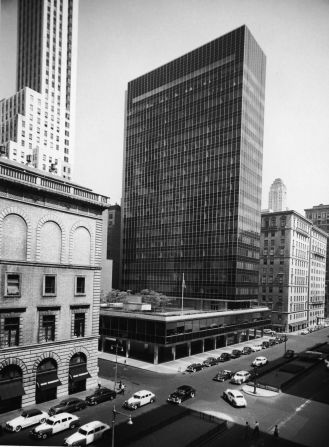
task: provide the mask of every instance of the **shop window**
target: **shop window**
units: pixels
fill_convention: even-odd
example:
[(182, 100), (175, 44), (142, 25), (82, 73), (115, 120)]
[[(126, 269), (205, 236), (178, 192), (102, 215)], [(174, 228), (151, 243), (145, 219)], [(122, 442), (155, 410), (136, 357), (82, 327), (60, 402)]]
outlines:
[(55, 296), (56, 294), (56, 275), (44, 275), (43, 288), (43, 295), (46, 296)]
[(75, 294), (78, 295), (85, 295), (85, 277), (83, 276), (76, 276), (75, 281)]
[(7, 273), (6, 276), (5, 295), (10, 297), (13, 296), (15, 297), (20, 296), (20, 284), (21, 280), (20, 278), (20, 274), (14, 273)]
[(17, 317), (10, 317), (4, 319), (4, 341), (3, 343), (4, 347), (17, 346), (19, 345), (19, 318)]

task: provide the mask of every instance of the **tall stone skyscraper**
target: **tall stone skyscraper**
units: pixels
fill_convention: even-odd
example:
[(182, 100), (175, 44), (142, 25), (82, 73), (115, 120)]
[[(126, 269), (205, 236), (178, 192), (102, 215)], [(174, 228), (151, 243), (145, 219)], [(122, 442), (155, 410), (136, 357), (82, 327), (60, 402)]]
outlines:
[(12, 160), (28, 164), (45, 171), (52, 171), (69, 180), (72, 176), (72, 171), (75, 131), (75, 107), (77, 40), (78, 10), (78, 0), (18, 0), (17, 93), (11, 97), (0, 101), (0, 144), (2, 153)]
[(265, 55), (246, 26), (243, 26), (128, 83), (126, 107), (123, 199), (122, 288), (137, 291), (147, 288), (178, 298), (181, 294), (183, 273), (185, 278), (184, 299), (197, 304), (202, 303), (203, 308), (222, 309), (248, 308), (253, 301), (257, 301), (260, 225), (265, 77)]
[(269, 195), (269, 202), (268, 206), (269, 210), (273, 211), (274, 212), (283, 211), (287, 210), (287, 189), (283, 182), (280, 178), (276, 178), (278, 179), (275, 179), (270, 188)]

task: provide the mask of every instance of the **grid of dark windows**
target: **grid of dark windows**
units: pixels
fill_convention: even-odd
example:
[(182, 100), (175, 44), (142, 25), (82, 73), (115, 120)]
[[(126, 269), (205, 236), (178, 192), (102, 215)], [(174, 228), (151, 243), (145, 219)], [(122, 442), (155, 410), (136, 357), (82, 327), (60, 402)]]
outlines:
[(251, 300), (257, 301), (261, 189), (265, 57), (248, 30), (243, 27), (129, 83), (128, 88), (125, 159), (122, 288), (138, 291), (148, 288), (173, 296), (179, 296), (181, 292), (182, 274), (185, 273), (186, 295), (192, 298), (207, 300), (223, 300), (230, 307), (249, 307)]

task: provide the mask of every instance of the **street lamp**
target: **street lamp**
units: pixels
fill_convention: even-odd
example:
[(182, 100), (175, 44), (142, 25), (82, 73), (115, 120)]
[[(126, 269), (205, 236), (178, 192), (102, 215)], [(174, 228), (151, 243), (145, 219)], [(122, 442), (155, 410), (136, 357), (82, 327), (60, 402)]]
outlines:
[(256, 387), (256, 383), (257, 371), (257, 367), (258, 369), (257, 365), (253, 365), (254, 373), (254, 388), (253, 393), (256, 394), (257, 394)]
[(128, 420), (127, 424), (129, 425), (133, 425), (133, 420), (132, 422), (131, 414), (124, 413), (116, 410), (115, 405), (115, 403), (112, 410), (112, 428), (111, 426), (112, 432), (112, 442), (111, 447), (114, 447), (115, 445), (115, 426), (116, 416), (119, 414), (124, 416), (128, 418)]
[(118, 355), (118, 349), (119, 347), (121, 351), (123, 351), (123, 347), (119, 339), (115, 339), (115, 369), (114, 386), (114, 391), (116, 391), (117, 375), (118, 363), (117, 359)]

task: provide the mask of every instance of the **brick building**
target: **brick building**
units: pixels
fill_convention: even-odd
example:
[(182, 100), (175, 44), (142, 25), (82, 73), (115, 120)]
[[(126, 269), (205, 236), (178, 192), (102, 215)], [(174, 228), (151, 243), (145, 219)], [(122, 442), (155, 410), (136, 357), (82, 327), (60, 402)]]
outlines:
[(0, 412), (45, 401), (93, 387), (97, 384), (97, 357), (101, 271), (102, 231), (102, 213), (109, 206), (107, 197), (97, 195), (90, 190), (65, 181), (57, 177), (2, 158), (0, 162)]

